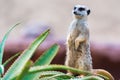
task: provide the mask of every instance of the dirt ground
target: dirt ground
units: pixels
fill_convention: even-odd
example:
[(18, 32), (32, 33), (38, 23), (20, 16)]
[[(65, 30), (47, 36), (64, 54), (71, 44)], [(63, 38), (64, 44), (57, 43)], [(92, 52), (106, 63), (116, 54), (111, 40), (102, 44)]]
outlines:
[(11, 35), (12, 39), (13, 38), (19, 37), (22, 28), (28, 25), (29, 24), (36, 24), (43, 23), (52, 26), (55, 32), (57, 38), (65, 38), (66, 36), (67, 30), (71, 21), (72, 21), (72, 17), (71, 10), (72, 10), (74, 5), (77, 4), (83, 4), (87, 5), (91, 9), (91, 13), (88, 21), (91, 34), (91, 39), (92, 41), (101, 42), (109, 42), (116, 43), (120, 42), (120, 9), (119, 11), (120, 5), (120, 0), (0, 0), (0, 38), (1, 38), (10, 26), (18, 22), (21, 22), (21, 25), (14, 30)]

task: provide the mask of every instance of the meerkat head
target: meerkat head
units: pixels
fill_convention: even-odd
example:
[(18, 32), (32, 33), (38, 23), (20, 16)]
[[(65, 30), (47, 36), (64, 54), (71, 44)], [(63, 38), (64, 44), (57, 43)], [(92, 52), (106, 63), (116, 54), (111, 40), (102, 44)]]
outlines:
[(72, 12), (75, 17), (75, 18), (80, 19), (87, 17), (90, 13), (90, 9), (87, 7), (83, 5), (78, 5), (74, 6), (74, 8)]

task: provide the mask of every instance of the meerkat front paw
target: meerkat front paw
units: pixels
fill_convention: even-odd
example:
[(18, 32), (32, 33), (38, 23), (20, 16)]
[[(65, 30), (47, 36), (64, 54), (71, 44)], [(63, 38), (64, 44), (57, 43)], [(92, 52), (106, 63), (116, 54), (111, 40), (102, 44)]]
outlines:
[(76, 39), (75, 42), (75, 50), (77, 50), (79, 46), (80, 43), (78, 39)]
[(78, 37), (77, 39), (76, 37), (75, 44), (75, 50), (78, 50), (80, 43), (84, 42), (85, 40), (86, 39), (82, 37)]

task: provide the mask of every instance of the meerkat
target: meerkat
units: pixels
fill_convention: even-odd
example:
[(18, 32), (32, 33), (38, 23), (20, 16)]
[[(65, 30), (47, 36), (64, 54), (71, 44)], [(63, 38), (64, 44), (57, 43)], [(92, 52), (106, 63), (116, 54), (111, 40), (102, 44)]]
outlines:
[[(93, 69), (92, 63), (92, 59), (90, 49), (90, 42), (89, 37), (90, 37), (89, 33), (89, 29), (87, 23), (87, 18), (90, 13), (90, 9), (87, 7), (83, 5), (76, 5), (73, 10), (72, 12), (74, 17), (74, 20), (71, 22), (68, 33), (67, 40), (66, 45), (67, 43), (67, 49), (66, 58), (65, 65), (71, 67), (76, 68), (82, 70), (89, 71), (95, 74), (98, 74), (106, 76), (110, 79), (108, 80), (114, 80), (114, 78), (108, 71), (101, 69)], [(68, 72), (70, 75), (72, 75), (70, 74), (74, 75), (74, 73), (69, 71)]]
[[(70, 25), (67, 38), (67, 49), (66, 58), (65, 65), (75, 68), (82, 70), (89, 71), (93, 70), (92, 69), (92, 60), (90, 50), (89, 32), (88, 26), (87, 23), (87, 18), (90, 13), (90, 9), (87, 7), (83, 5), (76, 5), (73, 10), (72, 12), (74, 17), (74, 19)], [(69, 74), (69, 71), (68, 72)]]

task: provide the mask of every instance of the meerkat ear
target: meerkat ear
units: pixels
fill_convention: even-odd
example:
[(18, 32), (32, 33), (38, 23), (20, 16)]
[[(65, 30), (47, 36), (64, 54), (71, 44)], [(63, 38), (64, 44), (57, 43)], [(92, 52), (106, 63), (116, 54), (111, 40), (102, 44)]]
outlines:
[(87, 15), (89, 15), (91, 11), (89, 10), (91, 9), (87, 10)]

